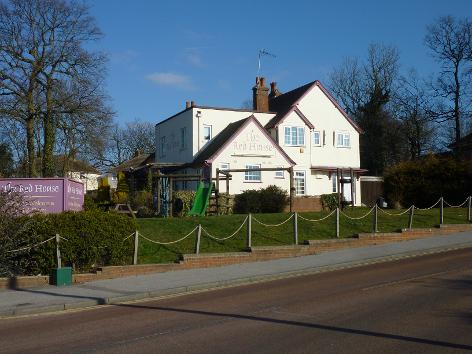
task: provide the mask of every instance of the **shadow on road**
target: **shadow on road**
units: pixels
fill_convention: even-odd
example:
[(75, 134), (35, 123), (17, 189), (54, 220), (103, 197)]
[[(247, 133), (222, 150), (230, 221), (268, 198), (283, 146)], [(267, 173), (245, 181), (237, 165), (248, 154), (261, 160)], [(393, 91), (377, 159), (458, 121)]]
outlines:
[(229, 313), (219, 313), (206, 311), (183, 309), (167, 307), (153, 306), (134, 304), (118, 304), (115, 306), (124, 307), (146, 309), (171, 312), (220, 317), (266, 322), (285, 325), (305, 327), (310, 328), (329, 331), (367, 336), (388, 339), (424, 344), (448, 348), (454, 348), (459, 349), (472, 350), (472, 345), (454, 343), (443, 341), (399, 335), (388, 333), (376, 332), (372, 331), (348, 328), (321, 324), (279, 319), (255, 316)]

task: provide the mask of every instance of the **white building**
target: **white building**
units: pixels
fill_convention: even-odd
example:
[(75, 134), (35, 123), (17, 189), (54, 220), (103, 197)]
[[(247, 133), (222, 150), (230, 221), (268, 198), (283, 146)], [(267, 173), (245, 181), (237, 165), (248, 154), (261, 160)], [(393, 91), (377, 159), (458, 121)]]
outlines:
[[(278, 91), (275, 83), (271, 83), (271, 93), (265, 85), (264, 78), (259, 78), (253, 90), (253, 100), (254, 110), (232, 109), (200, 106), (193, 104), (187, 105), (186, 109), (159, 123), (155, 126), (156, 146), (156, 161), (160, 163), (187, 163), (186, 174), (202, 169), (205, 175), (215, 177), (216, 169), (293, 168), (297, 196), (315, 196), (337, 192), (337, 183), (336, 172), (338, 168), (344, 170), (344, 179), (348, 179), (348, 171), (352, 171), (355, 177), (354, 190), (355, 205), (360, 205), (360, 188), (359, 175), (364, 171), (360, 169), (359, 138), (361, 130), (349, 117), (319, 81), (315, 81), (283, 94)], [(280, 171), (250, 171), (242, 173), (233, 173), (230, 189), (230, 194), (236, 194), (249, 189), (257, 189), (272, 185), (277, 185), (289, 190), (288, 172)], [(351, 184), (344, 184), (344, 198), (351, 201)], [(224, 182), (221, 182), (220, 190), (225, 190)]]

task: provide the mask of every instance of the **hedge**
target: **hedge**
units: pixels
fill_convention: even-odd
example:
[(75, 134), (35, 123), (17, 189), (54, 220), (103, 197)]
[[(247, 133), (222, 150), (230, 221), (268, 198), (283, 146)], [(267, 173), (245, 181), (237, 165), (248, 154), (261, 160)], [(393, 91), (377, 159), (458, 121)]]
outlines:
[[(59, 214), (36, 214), (15, 219), (15, 223), (22, 226), (15, 236), (20, 239), (23, 247), (40, 242), (58, 234), (66, 239), (61, 241), (62, 266), (71, 266), (77, 272), (89, 271), (96, 267), (104, 265), (118, 265), (131, 264), (133, 251), (133, 236), (123, 242), (124, 238), (132, 234), (136, 229), (135, 221), (127, 216), (112, 212), (105, 212), (98, 210), (91, 210), (82, 212), (67, 212)], [(50, 241), (42, 245), (27, 251), (11, 253), (9, 272), (18, 275), (26, 275), (49, 274), (52, 268), (56, 268), (56, 247), (54, 241)]]
[(449, 158), (439, 158), (431, 155), (419, 160), (404, 162), (387, 169), (384, 175), (384, 188), (386, 197), (389, 203), (397, 206), (408, 207), (413, 204), (419, 207), (429, 207), (442, 196), (448, 203), (455, 204), (462, 203), (468, 196), (472, 194), (472, 161), (460, 161)]
[(235, 196), (234, 205), (234, 213), (273, 213), (282, 212), (289, 203), (288, 193), (284, 190), (274, 185), (272, 185), (260, 190), (247, 190), (242, 193)]

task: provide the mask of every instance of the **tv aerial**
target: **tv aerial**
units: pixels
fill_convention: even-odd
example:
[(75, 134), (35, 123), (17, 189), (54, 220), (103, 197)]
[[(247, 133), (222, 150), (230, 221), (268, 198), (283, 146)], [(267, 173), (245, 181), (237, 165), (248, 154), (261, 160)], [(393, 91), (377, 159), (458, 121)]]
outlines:
[(259, 77), (261, 70), (261, 61), (262, 57), (266, 56), (274, 58), (277, 56), (269, 52), (265, 49), (260, 49), (258, 55), (258, 66), (257, 77)]

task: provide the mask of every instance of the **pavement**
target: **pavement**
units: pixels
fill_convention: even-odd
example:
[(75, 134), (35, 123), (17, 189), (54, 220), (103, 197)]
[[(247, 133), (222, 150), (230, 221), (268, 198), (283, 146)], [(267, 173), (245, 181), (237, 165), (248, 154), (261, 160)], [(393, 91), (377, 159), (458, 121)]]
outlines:
[(5, 317), (45, 313), (109, 304), (122, 303), (144, 299), (171, 296), (259, 282), (362, 266), (372, 264), (472, 247), (472, 232), (462, 232), (455, 234), (438, 236), (381, 245), (354, 248), (307, 256), (241, 264), (211, 268), (180, 270), (90, 282), (66, 287), (57, 287), (51, 286), (31, 289), (0, 290), (0, 317)]

